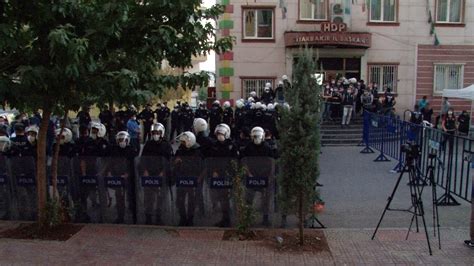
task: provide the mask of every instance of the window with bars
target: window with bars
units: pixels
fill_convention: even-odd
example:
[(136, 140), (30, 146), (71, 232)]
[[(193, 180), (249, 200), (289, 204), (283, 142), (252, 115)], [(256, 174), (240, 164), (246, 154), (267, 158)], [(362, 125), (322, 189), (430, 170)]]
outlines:
[(318, 21), (319, 20), (324, 21), (328, 19), (328, 1), (326, 0), (300, 0), (299, 3), (299, 9), (300, 19), (303, 20), (314, 20)]
[(398, 65), (394, 64), (380, 64), (372, 65), (370, 63), (368, 67), (369, 71), (369, 83), (377, 83), (379, 91), (383, 91), (384, 86), (391, 88), (393, 93), (397, 91), (398, 69)]
[(435, 64), (434, 69), (434, 93), (441, 93), (445, 89), (459, 89), (463, 88), (463, 78), (464, 64)]
[(252, 78), (242, 78), (243, 92), (242, 90), (243, 95), (242, 95), (244, 99), (246, 99), (250, 96), (250, 92), (254, 91), (256, 92), (258, 97), (261, 97), (262, 94), (266, 83), (270, 83), (272, 84), (272, 88), (274, 88), (274, 79), (266, 78), (262, 79)]
[(273, 39), (274, 34), (273, 33), (273, 22), (274, 24), (273, 15), (273, 9), (244, 9), (243, 13), (244, 27), (244, 39)]
[(461, 23), (462, 21), (463, 5), (463, 0), (437, 0), (436, 3), (436, 22), (439, 23)]
[(397, 1), (399, 0), (370, 0), (370, 22), (397, 22)]

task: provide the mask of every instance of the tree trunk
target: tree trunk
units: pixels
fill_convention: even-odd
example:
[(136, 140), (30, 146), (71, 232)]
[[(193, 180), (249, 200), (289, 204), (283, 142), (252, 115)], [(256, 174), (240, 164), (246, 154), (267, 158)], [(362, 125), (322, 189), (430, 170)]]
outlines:
[(51, 177), (53, 192), (53, 200), (58, 200), (57, 178), (58, 162), (60, 146), (60, 139), (65, 127), (65, 121), (67, 118), (68, 111), (66, 107), (64, 117), (60, 124), (61, 128), (60, 133), (56, 138), (56, 142), (54, 146), (54, 151), (52, 160), (51, 165)]
[(51, 111), (47, 108), (43, 110), (43, 115), (40, 126), (37, 142), (37, 150), (36, 173), (37, 187), (38, 221), (39, 225), (42, 227), (46, 225), (46, 218), (45, 211), (47, 198), (46, 189), (47, 186), (46, 181), (46, 147), (47, 135), (51, 113)]
[(298, 204), (299, 222), (299, 243), (302, 247), (304, 244), (304, 217), (305, 219), (303, 204), (304, 200), (304, 196), (302, 190), (300, 190), (298, 194)]

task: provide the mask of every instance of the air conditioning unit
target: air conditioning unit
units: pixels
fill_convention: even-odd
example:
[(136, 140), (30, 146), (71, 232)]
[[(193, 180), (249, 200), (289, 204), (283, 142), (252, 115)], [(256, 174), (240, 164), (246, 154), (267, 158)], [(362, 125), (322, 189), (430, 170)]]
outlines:
[(334, 23), (344, 23), (344, 8), (343, 4), (339, 3), (332, 3), (330, 7), (331, 22)]

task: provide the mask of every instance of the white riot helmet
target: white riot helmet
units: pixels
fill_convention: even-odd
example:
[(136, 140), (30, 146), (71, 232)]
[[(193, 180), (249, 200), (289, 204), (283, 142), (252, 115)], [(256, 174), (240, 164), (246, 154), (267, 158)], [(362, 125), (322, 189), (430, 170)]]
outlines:
[(267, 106), (267, 108), (270, 112), (271, 111), (275, 109), (275, 106), (271, 103), (270, 102)]
[(195, 120), (194, 118), (193, 127), (194, 131), (196, 134), (201, 132), (205, 132), (206, 131), (208, 127), (208, 123), (202, 118), (196, 118)]
[(55, 133), (57, 137), (60, 133), (61, 134), (59, 142), (61, 145), (67, 143), (71, 142), (72, 140), (72, 131), (70, 129), (66, 128), (65, 127), (62, 131), (62, 135), (61, 133), (61, 129), (56, 129)]
[(268, 82), (265, 84), (265, 88), (271, 88), (271, 83)]
[[(214, 133), (217, 138), (219, 141), (223, 141), (230, 138), (231, 132), (230, 127), (226, 124), (220, 124), (216, 126)], [(219, 137), (222, 136), (224, 137)]]
[(255, 109), (255, 104), (253, 101), (250, 106), (250, 109)]
[(356, 84), (357, 83), (357, 79), (355, 78), (350, 78), (348, 81), (352, 84)]
[(279, 80), (278, 84), (279, 86), (283, 86), (284, 84), (282, 80)]
[(250, 97), (246, 100), (250, 103), (254, 103), (255, 101), (253, 97)]
[(287, 75), (283, 75), (282, 78), (282, 80), (288, 80), (288, 76)]
[(9, 150), (11, 146), (11, 142), (9, 138), (6, 136), (0, 136), (0, 152), (5, 152)]
[(119, 132), (118, 132), (115, 138), (116, 139), (116, 143), (118, 144), (120, 148), (124, 148), (129, 145), (130, 141), (130, 136), (128, 132), (126, 131), (121, 131)]
[(257, 102), (256, 104), (255, 102), (255, 109), (261, 109), (262, 107), (262, 103), (261, 102)]
[(290, 105), (289, 104), (285, 102), (284, 105), (284, 107), (286, 110), (290, 110)]
[[(29, 143), (32, 144), (35, 142), (36, 142), (39, 131), (39, 127), (35, 125), (33, 125), (26, 128), (26, 130), (27, 138)], [(35, 134), (30, 134), (30, 133), (34, 133)]]
[[(97, 137), (101, 138), (105, 137), (106, 133), (106, 129), (104, 125), (102, 123), (96, 122), (92, 122), (91, 125), (90, 136), (92, 139), (96, 139)], [(95, 133), (94, 134), (93, 129), (97, 129), (97, 133)]]
[[(160, 140), (161, 137), (162, 139), (165, 133), (165, 127), (160, 123), (153, 123), (150, 129), (151, 135), (153, 140), (156, 141)], [(153, 132), (157, 132), (161, 134), (153, 134)]]
[(184, 142), (186, 148), (190, 148), (194, 146), (196, 142), (196, 138), (194, 134), (192, 132), (188, 131), (181, 133), (178, 137), (177, 135), (177, 140), (180, 142)]
[(267, 110), (267, 106), (264, 104), (262, 104), (261, 107), (263, 111), (266, 111)]
[(258, 95), (257, 94), (255, 91), (251, 91), (250, 94), (251, 97), (254, 98)]
[(240, 99), (241, 100), (237, 100), (236, 103), (236, 107), (239, 109), (244, 107), (244, 102)]
[(265, 137), (265, 133), (263, 129), (264, 128), (258, 127), (254, 127), (251, 131), (250, 135), (252, 140), (254, 144), (259, 145), (264, 141)]
[(229, 108), (231, 106), (229, 101), (225, 101), (223, 105), (224, 108)]
[(213, 104), (219, 105), (220, 107), (220, 101), (219, 100), (215, 100)]

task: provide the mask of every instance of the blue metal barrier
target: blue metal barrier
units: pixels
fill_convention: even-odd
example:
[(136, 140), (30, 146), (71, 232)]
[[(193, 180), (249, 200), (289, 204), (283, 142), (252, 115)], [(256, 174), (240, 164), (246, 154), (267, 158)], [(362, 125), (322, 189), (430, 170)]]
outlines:
[(435, 180), (436, 184), (445, 190), (444, 194), (438, 199), (438, 205), (456, 205), (458, 204), (453, 195), (469, 202), (473, 201), (470, 189), (472, 187), (470, 175), (472, 170), (471, 164), (474, 152), (474, 140), (463, 136), (452, 135), (434, 128), (412, 123), (397, 118), (366, 112), (364, 114), (363, 138), (364, 148), (360, 153), (373, 153), (375, 149), (380, 152), (374, 161), (378, 162), (385, 161), (390, 161), (389, 157), (397, 162), (392, 171), (399, 172), (403, 166), (405, 159), (405, 155), (401, 148), (402, 144), (409, 143), (416, 144), (420, 147), (421, 153), (416, 166), (424, 177), (428, 174), (429, 162), (429, 155), (436, 156), (436, 164), (434, 167)]

